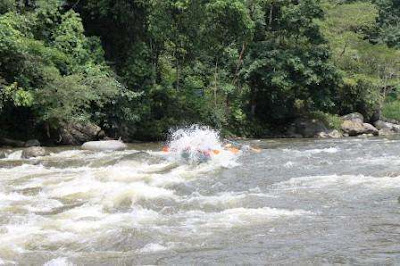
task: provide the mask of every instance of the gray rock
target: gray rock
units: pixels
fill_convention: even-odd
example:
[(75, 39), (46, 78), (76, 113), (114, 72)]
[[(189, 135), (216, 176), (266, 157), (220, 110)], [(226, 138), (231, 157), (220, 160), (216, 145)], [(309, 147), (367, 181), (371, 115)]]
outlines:
[(357, 112), (353, 112), (355, 113), (352, 113), (345, 115), (341, 117), (343, 121), (344, 120), (347, 120), (355, 122), (363, 123), (364, 122), (364, 118), (363, 115)]
[(46, 150), (42, 147), (28, 147), (30, 148), (25, 148), (22, 153), (22, 158), (30, 158), (34, 157), (45, 156), (46, 154)]
[(41, 146), (40, 142), (38, 140), (34, 139), (30, 140), (29, 140), (25, 142), (25, 147), (36, 147)]
[(393, 123), (392, 131), (394, 131), (396, 133), (400, 133), (400, 125), (394, 124)]
[(324, 132), (319, 132), (314, 136), (317, 138), (319, 138), (324, 139), (329, 138), (328, 133)]
[(388, 136), (396, 134), (393, 132), (395, 131), (393, 131), (389, 129), (382, 129), (380, 130), (379, 131), (379, 136)]
[(337, 130), (333, 130), (325, 132), (320, 132), (315, 135), (315, 137), (325, 139), (330, 138), (334, 139), (341, 138), (343, 137), (342, 133)]
[(371, 134), (375, 136), (379, 135), (379, 133), (378, 129), (377, 129), (372, 125), (368, 123), (363, 123), (364, 128), (365, 130), (364, 134)]
[(380, 120), (379, 120), (374, 123), (375, 127), (379, 130), (385, 129), (392, 130), (393, 126), (393, 124), (391, 123)]
[(342, 138), (343, 136), (343, 134), (337, 130), (336, 129), (331, 131), (328, 133), (329, 138), (338, 139), (338, 138)]
[(103, 141), (92, 141), (84, 143), (81, 147), (81, 148), (85, 150), (98, 151), (114, 151), (125, 150), (127, 147), (127, 145), (120, 141), (116, 140), (105, 140)]
[(79, 145), (85, 142), (91, 141), (99, 139), (99, 134), (102, 134), (102, 131), (100, 127), (94, 124), (90, 123), (85, 124), (77, 123), (71, 123), (67, 124), (63, 124), (59, 130), (60, 139), (60, 143), (66, 145)]

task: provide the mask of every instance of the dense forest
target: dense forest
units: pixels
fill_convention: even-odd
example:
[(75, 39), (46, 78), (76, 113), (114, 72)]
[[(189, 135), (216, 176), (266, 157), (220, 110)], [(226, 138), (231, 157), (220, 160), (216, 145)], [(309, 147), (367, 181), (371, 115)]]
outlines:
[(127, 140), (162, 140), (169, 128), (194, 123), (209, 125), (222, 131), (226, 135), (265, 137), (282, 128), (298, 117), (320, 117), (333, 122), (338, 116), (355, 111), (362, 113), (368, 121), (381, 116), (400, 120), (400, 2), (396, 0), (201, 0), (0, 0), (0, 136), (27, 139), (35, 137), (44, 140), (58, 139), (58, 131), (70, 123), (92, 123), (99, 126), (110, 136)]

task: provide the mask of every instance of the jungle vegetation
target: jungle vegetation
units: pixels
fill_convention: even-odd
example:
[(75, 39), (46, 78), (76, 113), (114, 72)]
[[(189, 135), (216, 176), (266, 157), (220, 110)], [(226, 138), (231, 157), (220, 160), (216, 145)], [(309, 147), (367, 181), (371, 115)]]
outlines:
[(400, 119), (400, 22), (400, 2), (396, 0), (181, 0), (0, 0), (0, 135), (28, 138), (51, 138), (49, 131), (55, 131), (65, 123), (77, 121), (90, 121), (101, 126), (110, 135), (127, 139), (154, 140), (163, 139), (169, 128), (194, 123), (206, 124), (219, 129), (227, 135), (267, 137), (275, 128), (289, 123), (298, 117), (310, 115), (316, 112), (332, 117), (355, 111), (360, 112), (370, 121), (381, 114), (394, 119)]

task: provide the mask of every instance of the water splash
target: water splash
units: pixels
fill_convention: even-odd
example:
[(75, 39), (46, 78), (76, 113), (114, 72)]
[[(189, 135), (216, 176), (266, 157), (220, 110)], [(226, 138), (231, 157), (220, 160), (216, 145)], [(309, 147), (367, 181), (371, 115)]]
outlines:
[(169, 140), (167, 145), (168, 149), (168, 158), (175, 161), (192, 164), (197, 164), (205, 162), (217, 163), (223, 166), (231, 166), (236, 165), (235, 162), (240, 153), (237, 149), (234, 153), (233, 151), (225, 148), (220, 136), (219, 132), (206, 126), (193, 125), (186, 128), (182, 128), (172, 132), (170, 135)]

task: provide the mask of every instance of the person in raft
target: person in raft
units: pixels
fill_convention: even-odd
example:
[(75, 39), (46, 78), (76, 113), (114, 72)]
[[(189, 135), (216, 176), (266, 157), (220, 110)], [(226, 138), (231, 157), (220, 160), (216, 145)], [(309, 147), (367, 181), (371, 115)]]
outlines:
[[(209, 149), (197, 149), (193, 151), (191, 147), (186, 147), (182, 152), (181, 154), (182, 158), (186, 160), (190, 159), (191, 154), (192, 155), (200, 161), (203, 162), (207, 161), (212, 158), (211, 157), (212, 155), (216, 155), (220, 154), (220, 150), (208, 148)], [(240, 145), (240, 149), (236, 147), (230, 142), (229, 143), (224, 144), (223, 149), (230, 152), (234, 154), (238, 154), (241, 150), (246, 151), (260, 152), (260, 149), (254, 148), (248, 145)], [(170, 150), (168, 146), (164, 146), (162, 149), (163, 152), (170, 152)]]

